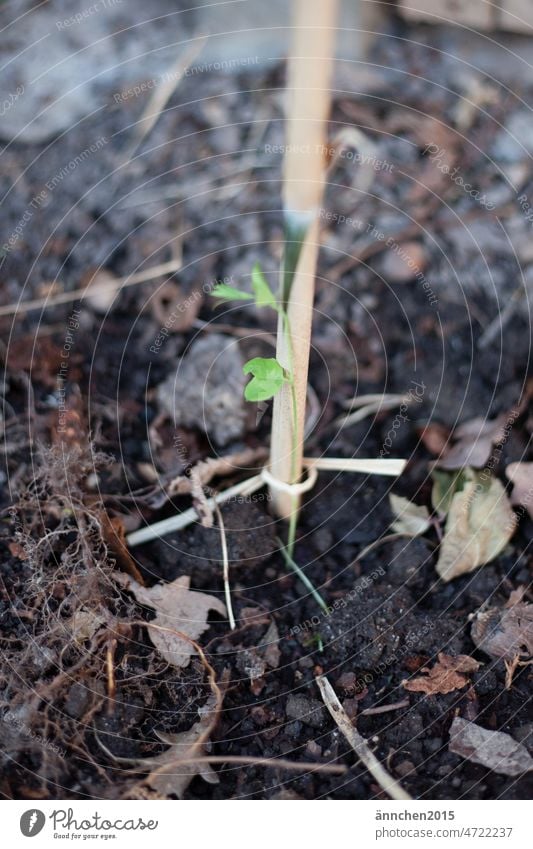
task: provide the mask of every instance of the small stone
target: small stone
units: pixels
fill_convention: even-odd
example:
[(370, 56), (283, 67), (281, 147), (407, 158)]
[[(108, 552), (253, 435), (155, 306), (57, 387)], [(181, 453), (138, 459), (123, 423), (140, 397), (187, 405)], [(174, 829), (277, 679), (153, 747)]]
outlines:
[(307, 744), (306, 749), (309, 756), (313, 758), (320, 758), (322, 755), (322, 749), (314, 740), (310, 740)]
[(347, 693), (352, 694), (355, 692), (357, 681), (355, 673), (351, 672), (344, 673), (337, 679), (336, 684), (337, 687), (343, 690)]
[(522, 725), (513, 730), (513, 735), (514, 739), (523, 744), (531, 751), (533, 751), (533, 721)]
[(414, 764), (409, 760), (401, 761), (401, 762), (395, 766), (395, 773), (400, 777), (406, 777), (416, 772), (416, 768)]
[(349, 718), (353, 721), (356, 719), (358, 707), (358, 699), (356, 698), (343, 699), (342, 706)]
[(176, 369), (157, 389), (157, 398), (162, 408), (172, 417), (174, 425), (204, 430), (218, 445), (225, 445), (244, 436), (246, 414), (243, 394), (246, 380), (242, 370), (243, 362), (236, 339), (219, 334), (210, 334), (192, 344), (188, 352), (181, 360)]

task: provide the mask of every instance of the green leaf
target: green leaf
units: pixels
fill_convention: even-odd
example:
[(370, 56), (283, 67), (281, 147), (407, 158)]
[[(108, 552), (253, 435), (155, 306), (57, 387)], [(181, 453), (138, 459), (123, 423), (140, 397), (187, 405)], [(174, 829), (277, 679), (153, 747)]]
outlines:
[(258, 263), (256, 263), (253, 268), (252, 273), (252, 287), (255, 294), (255, 301), (258, 307), (267, 306), (277, 310), (278, 307), (276, 299)]
[(253, 402), (265, 401), (271, 399), (279, 390), (287, 379), (284, 369), (275, 358), (265, 358), (257, 357), (248, 361), (243, 367), (244, 374), (253, 374), (253, 379), (246, 385), (244, 395), (246, 400)]
[(431, 497), (432, 505), (435, 511), (441, 515), (445, 515), (449, 512), (454, 494), (463, 489), (465, 481), (465, 476), (462, 470), (454, 472), (441, 471), (437, 469), (432, 470), (433, 485)]
[(312, 215), (304, 213), (296, 213), (286, 210), (284, 217), (284, 247), (283, 270), (282, 302), (285, 307), (288, 303), (297, 266), (307, 233), (312, 222)]
[(253, 296), (249, 293), (243, 292), (229, 285), (222, 283), (217, 283), (214, 287), (211, 293), (212, 297), (230, 301), (233, 300), (253, 300)]

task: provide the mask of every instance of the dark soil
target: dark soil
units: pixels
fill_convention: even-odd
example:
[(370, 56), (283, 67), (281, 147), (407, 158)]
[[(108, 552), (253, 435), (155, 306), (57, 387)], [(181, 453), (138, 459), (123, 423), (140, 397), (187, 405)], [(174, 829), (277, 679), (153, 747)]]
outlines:
[[(487, 110), (476, 113), (467, 137), (453, 127), (460, 92), (447, 62), (425, 47), (398, 43), (381, 51), (382, 65), (397, 68), (361, 94), (355, 70), (343, 66), (330, 132), (352, 125), (367, 133), (393, 170), (376, 170), (371, 191), (363, 197), (353, 186), (355, 165), (346, 162), (332, 172), (325, 209), (367, 223), (399, 243), (417, 240), (436, 303), (415, 278), (396, 282), (398, 258), (387, 254), (382, 237), (340, 219), (324, 221), (310, 380), (319, 411), (306, 451), (312, 455), (375, 457), (391, 440), (390, 456), (410, 458), (402, 480), (322, 472), (302, 511), (295, 558), (335, 611), (326, 617), (285, 564), (276, 539), (286, 531), (271, 515), (266, 490), (224, 506), (237, 630), (217, 616), (200, 641), (220, 680), (229, 674), (222, 711), (211, 744), (212, 755), (277, 758), (347, 765), (344, 775), (217, 764), (218, 785), (194, 778), (186, 798), (384, 798), (325, 713), (314, 678), (324, 671), (376, 754), (413, 797), (434, 799), (525, 798), (530, 790), (527, 778), (507, 778), (448, 752), (449, 726), (457, 715), (528, 742), (531, 667), (521, 667), (505, 690), (505, 667), (477, 650), (470, 636), (471, 618), (483, 605), (503, 606), (512, 591), (531, 581), (531, 521), (525, 516), (504, 554), (473, 573), (443, 584), (435, 572), (438, 538), (433, 529), (423, 539), (386, 541), (361, 558), (364, 548), (389, 532), (389, 490), (430, 506), (432, 455), (420, 437), (425, 425), (438, 423), (450, 432), (459, 421), (496, 415), (523, 403), (495, 472), (502, 478), (506, 463), (530, 457), (529, 317), (523, 301), (488, 346), (478, 344), (520, 283), (521, 263), (505, 238), (493, 234), (494, 213), (481, 207), (430, 163), (423, 149), (438, 140), (460, 166), (465, 179), (489, 194), (506, 193), (492, 146), (519, 102), (502, 89)], [(87, 299), (1, 319), (5, 371), (3, 416), (5, 461), (2, 487), (0, 632), (2, 647), (1, 793), (7, 798), (138, 797), (144, 771), (132, 762), (163, 751), (158, 734), (189, 730), (210, 693), (204, 669), (197, 658), (184, 670), (170, 668), (154, 649), (139, 620), (148, 616), (115, 581), (113, 571), (133, 568), (116, 536), (190, 507), (190, 496), (165, 497), (164, 485), (203, 459), (268, 444), (270, 409), (248, 412), (242, 434), (221, 447), (203, 425), (176, 425), (159, 404), (157, 387), (177, 372), (192, 343), (215, 330), (237, 340), (244, 357), (269, 353), (268, 326), (255, 308), (214, 309), (201, 287), (223, 278), (245, 288), (256, 260), (273, 280), (280, 256), (281, 159), (264, 147), (284, 141), (279, 101), (283, 67), (229, 76), (205, 73), (184, 79), (132, 164), (121, 166), (121, 157), (147, 101), (134, 97), (108, 107), (45, 147), (9, 144), (1, 154), (5, 240), (48, 181), (92, 142), (105, 137), (106, 143), (49, 192), (2, 263), (2, 304), (77, 289), (95, 268), (122, 276), (183, 255), (183, 267), (176, 275), (123, 289), (107, 307)], [(220, 532), (197, 524), (130, 551), (146, 584), (190, 575), (192, 588), (223, 597)], [(407, 693), (401, 681), (435, 660), (439, 652), (471, 655), (482, 663), (470, 686), (444, 696)], [(422, 393), (398, 428), (395, 409), (342, 429), (335, 423), (354, 395), (389, 392), (405, 395), (417, 385)], [(272, 621), (279, 635), (280, 660), (255, 678), (249, 673)], [(176, 302), (190, 299), (199, 307), (185, 328), (153, 344)], [(67, 430), (58, 430), (58, 380), (68, 332), (72, 335), (66, 378)], [(505, 231), (527, 239), (527, 224), (513, 198), (503, 197)], [(210, 484), (218, 490), (252, 473), (239, 468)], [(109, 652), (113, 658), (117, 697), (110, 700), (106, 674)], [(533, 184), (529, 159), (520, 178), (525, 190)], [(406, 702), (385, 713), (365, 714), (366, 709)]]

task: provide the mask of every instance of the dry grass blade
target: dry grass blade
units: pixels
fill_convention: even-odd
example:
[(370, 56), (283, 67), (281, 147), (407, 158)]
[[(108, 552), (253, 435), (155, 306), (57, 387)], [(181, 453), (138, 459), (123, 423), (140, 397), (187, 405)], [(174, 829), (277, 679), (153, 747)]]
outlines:
[(346, 458), (311, 458), (307, 457), (302, 460), (306, 468), (313, 467), (318, 470), (327, 471), (339, 471), (354, 472), (370, 474), (378, 474), (390, 476), (399, 476), (404, 471), (407, 461), (403, 459), (389, 458), (372, 458), (368, 459)]
[(136, 127), (135, 137), (129, 149), (124, 156), (124, 164), (128, 163), (134, 155), (144, 140), (152, 130), (166, 105), (182, 79), (188, 67), (200, 53), (207, 40), (207, 36), (202, 36), (197, 43), (190, 44), (169, 71), (164, 76), (161, 83), (155, 89)]
[(231, 630), (235, 630), (236, 626), (232, 605), (229, 581), (229, 561), (227, 543), (225, 528), (221, 511), (217, 503), (215, 501), (214, 508), (220, 530), (223, 565), (223, 578), (226, 606)]
[(323, 700), (332, 718), (361, 761), (381, 787), (390, 797), (396, 800), (410, 800), (411, 797), (392, 776), (390, 776), (371, 751), (366, 741), (353, 726), (330, 683), (325, 676), (318, 676), (316, 680)]
[(181, 268), (181, 260), (174, 260), (153, 267), (143, 271), (97, 285), (89, 286), (58, 294), (47, 298), (42, 298), (0, 306), (0, 316), (11, 315), (18, 317), (29, 311), (39, 309), (47, 309), (55, 306), (80, 300), (86, 297), (121, 289), (148, 281), (167, 274), (172, 274)]
[(269, 768), (275, 768), (299, 771), (319, 772), (329, 774), (335, 774), (339, 775), (347, 773), (347, 768), (341, 765), (329, 764), (321, 764), (313, 762), (299, 761), (292, 761), (282, 758), (272, 758), (224, 755), (208, 756), (188, 759), (190, 758), (181, 759), (179, 762), (184, 764), (191, 763), (251, 765), (262, 766)]

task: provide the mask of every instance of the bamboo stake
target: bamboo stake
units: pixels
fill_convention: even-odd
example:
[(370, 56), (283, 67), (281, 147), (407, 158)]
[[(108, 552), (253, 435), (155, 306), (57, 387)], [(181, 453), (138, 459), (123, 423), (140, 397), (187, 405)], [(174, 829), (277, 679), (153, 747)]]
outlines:
[[(278, 327), (277, 359), (293, 376), (293, 386), (285, 385), (274, 399), (271, 451), (271, 470), (273, 477), (291, 485), (301, 479), (305, 410), (316, 262), (318, 250), (318, 213), (325, 182), (325, 151), (327, 120), (330, 104), (330, 82), (332, 69), (337, 0), (294, 0), (293, 43), (288, 70), (288, 116), (284, 179), (284, 203), (287, 238), (285, 254), (285, 272), (281, 285), (282, 299), (287, 298), (286, 308), (291, 341), (281, 318)], [(273, 507), (281, 518), (288, 518), (299, 509), (299, 497), (272, 487)], [(287, 290), (287, 270), (291, 254), (298, 253), (298, 238), (304, 239), (289, 294)]]

